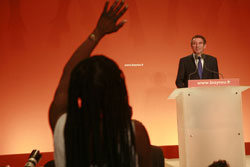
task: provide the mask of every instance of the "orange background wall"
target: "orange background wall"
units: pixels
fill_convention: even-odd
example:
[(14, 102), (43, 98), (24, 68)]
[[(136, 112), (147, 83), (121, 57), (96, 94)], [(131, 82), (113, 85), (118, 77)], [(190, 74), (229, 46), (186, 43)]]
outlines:
[[(167, 99), (168, 95), (174, 90), (179, 58), (191, 53), (190, 44), (191, 37), (196, 34), (203, 34), (207, 39), (208, 43), (206, 53), (216, 56), (218, 60), (219, 68), (226, 78), (240, 78), (241, 85), (250, 85), (249, 73), (250, 69), (250, 30), (250, 0), (160, 0), (156, 1), (150, 0), (126, 0), (130, 10), (123, 16), (129, 21), (118, 33), (107, 36), (97, 47), (93, 54), (101, 53), (107, 55), (116, 61), (124, 72), (126, 77), (130, 101), (133, 108), (133, 118), (140, 120), (147, 128), (152, 144), (159, 145), (178, 145), (175, 101)], [(0, 7), (0, 119), (0, 154), (30, 153), (32, 149), (36, 148), (43, 152), (53, 151), (52, 137), (48, 122), (48, 109), (65, 63), (83, 40), (91, 33), (102, 10), (105, 0), (0, 0)], [(246, 142), (250, 142), (250, 91), (243, 92), (243, 101), (244, 133)], [(136, 67), (124, 66), (127, 64), (144, 64)]]

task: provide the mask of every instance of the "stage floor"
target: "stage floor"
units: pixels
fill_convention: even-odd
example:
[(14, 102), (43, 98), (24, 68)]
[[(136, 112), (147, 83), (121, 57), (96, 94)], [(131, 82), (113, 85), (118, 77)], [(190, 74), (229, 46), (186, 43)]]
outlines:
[[(179, 167), (179, 159), (165, 159), (165, 167)], [(247, 155), (246, 158), (246, 167), (250, 167), (250, 155)]]

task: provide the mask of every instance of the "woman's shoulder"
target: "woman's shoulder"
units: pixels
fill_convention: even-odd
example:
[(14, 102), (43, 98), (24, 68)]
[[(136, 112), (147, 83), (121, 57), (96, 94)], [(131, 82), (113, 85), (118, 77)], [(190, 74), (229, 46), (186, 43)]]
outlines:
[(151, 147), (150, 140), (146, 129), (142, 123), (140, 121), (136, 120), (132, 120), (133, 124), (134, 124), (135, 132), (136, 152), (137, 150), (139, 161), (139, 166), (147, 167), (151, 167), (152, 165)]

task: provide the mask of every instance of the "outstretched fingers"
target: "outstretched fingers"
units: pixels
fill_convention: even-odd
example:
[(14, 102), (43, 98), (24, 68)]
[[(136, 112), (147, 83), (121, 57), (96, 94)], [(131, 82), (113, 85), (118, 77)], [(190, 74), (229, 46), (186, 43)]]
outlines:
[(123, 17), (123, 14), (127, 11), (128, 7), (127, 5), (118, 13), (117, 14), (115, 19), (118, 20), (122, 15)]
[(126, 0), (122, 0), (119, 4), (114, 10), (114, 12), (116, 15), (123, 6), (125, 1)]
[(120, 22), (116, 27), (116, 31), (118, 31), (127, 21), (128, 20), (124, 20)]
[(108, 12), (108, 14), (113, 14), (114, 10), (117, 5), (119, 1), (120, 0), (115, 0), (115, 1), (110, 8)]
[(106, 1), (103, 12), (101, 16), (98, 21), (96, 29), (102, 33), (100, 34), (108, 34), (114, 32), (115, 32), (121, 28), (125, 23), (127, 21), (122, 21), (118, 23), (117, 22), (120, 17), (126, 12), (128, 7), (127, 4), (125, 7), (124, 2), (124, 0), (117, 0), (111, 5), (110, 9), (108, 9), (109, 5), (109, 1)]
[(104, 8), (103, 13), (107, 13), (108, 6), (109, 4), (109, 0), (107, 0), (104, 6)]

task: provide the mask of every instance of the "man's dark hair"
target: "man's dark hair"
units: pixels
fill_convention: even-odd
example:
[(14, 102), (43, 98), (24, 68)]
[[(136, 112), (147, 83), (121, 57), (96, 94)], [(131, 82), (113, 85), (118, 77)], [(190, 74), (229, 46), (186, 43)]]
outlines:
[(204, 46), (207, 42), (204, 36), (200, 35), (196, 35), (192, 37), (191, 42), (191, 46), (193, 41), (195, 38), (201, 38), (203, 40)]
[(211, 165), (207, 166), (209, 167), (230, 167), (228, 163), (224, 160), (220, 160), (218, 161), (213, 162)]
[(64, 134), (65, 136), (66, 160), (66, 167), (73, 167), (93, 166), (104, 167), (136, 167), (135, 140), (133, 129), (131, 123), (131, 117), (132, 113), (131, 108), (128, 103), (128, 98), (124, 76), (122, 72), (114, 61), (104, 56), (94, 56), (80, 62), (73, 70), (71, 76), (69, 89), (67, 117)]

